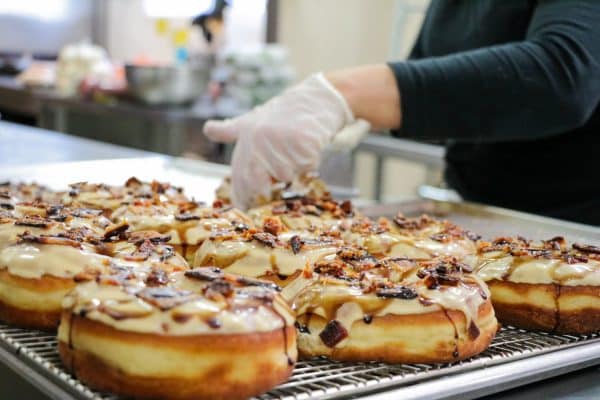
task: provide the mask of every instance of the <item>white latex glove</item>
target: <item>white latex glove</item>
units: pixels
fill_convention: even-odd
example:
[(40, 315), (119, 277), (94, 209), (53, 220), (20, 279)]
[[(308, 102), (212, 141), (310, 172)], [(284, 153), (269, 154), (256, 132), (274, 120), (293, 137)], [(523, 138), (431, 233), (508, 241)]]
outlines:
[[(230, 142), (237, 141), (232, 160), (232, 201), (235, 206), (244, 209), (248, 208), (260, 196), (269, 199), (273, 178), (278, 181), (290, 182), (297, 176), (303, 173), (316, 170), (319, 166), (322, 150), (342, 129), (355, 123), (355, 118), (345, 99), (321, 73), (311, 76), (268, 102), (239, 117), (221, 121), (208, 121), (204, 127), (204, 132), (210, 139), (221, 142)], [(361, 131), (368, 132), (369, 124), (363, 121), (350, 131), (349, 138), (363, 137), (356, 132)]]

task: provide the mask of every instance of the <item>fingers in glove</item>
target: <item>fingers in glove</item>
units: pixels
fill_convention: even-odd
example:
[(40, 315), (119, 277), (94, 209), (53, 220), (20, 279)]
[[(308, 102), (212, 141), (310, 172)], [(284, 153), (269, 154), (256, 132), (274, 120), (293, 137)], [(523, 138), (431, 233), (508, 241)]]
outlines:
[(233, 143), (238, 139), (240, 131), (239, 126), (238, 119), (236, 118), (219, 121), (217, 120), (210, 120), (205, 123), (203, 129), (203, 133), (210, 139), (217, 142), (226, 143)]
[(271, 177), (266, 169), (262, 160), (252, 155), (252, 151), (246, 151), (249, 149), (243, 149), (239, 144), (234, 150), (232, 161), (232, 201), (235, 207), (245, 210), (255, 204), (257, 199), (262, 196), (265, 199), (270, 198), (271, 186)]

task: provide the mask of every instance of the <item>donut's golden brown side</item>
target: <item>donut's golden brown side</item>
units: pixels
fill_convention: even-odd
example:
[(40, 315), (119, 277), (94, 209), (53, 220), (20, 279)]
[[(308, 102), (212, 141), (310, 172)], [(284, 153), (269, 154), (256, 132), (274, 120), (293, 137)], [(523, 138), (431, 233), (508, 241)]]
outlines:
[(30, 279), (11, 274), (5, 269), (0, 269), (0, 320), (19, 327), (48, 330), (55, 330), (59, 324), (62, 298), (76, 285), (73, 279), (63, 278), (45, 275), (39, 278)]
[(298, 337), (299, 350), (301, 357), (309, 357), (321, 355), (340, 361), (380, 361), (392, 363), (424, 363), (453, 362), (471, 357), (485, 350), (494, 338), (498, 327), (491, 303), (488, 301), (480, 306), (476, 322), (479, 332), (471, 338), (464, 313), (454, 310), (439, 310), (427, 313), (417, 314), (375, 316), (370, 321), (359, 320), (354, 322), (348, 337), (334, 347), (324, 345), (318, 333), (324, 329), (327, 321), (318, 315), (313, 315)]
[(555, 331), (559, 333), (573, 333), (584, 334), (596, 332), (600, 330), (600, 287), (596, 286), (561, 286), (557, 302), (559, 311), (558, 316), (558, 321)]
[(177, 336), (122, 331), (99, 322), (77, 316), (64, 311), (59, 334), (59, 351), (65, 365), (76, 377), (92, 387), (121, 395), (147, 399), (243, 399), (260, 394), (286, 380), (292, 374), (293, 364), (289, 358), (296, 358), (296, 334), (293, 326), (266, 332), (255, 332), (244, 334), (212, 334)]
[(559, 333), (584, 334), (600, 331), (600, 287), (594, 286), (569, 286), (554, 284), (535, 284), (493, 280), (487, 282), (492, 294), (492, 301), (499, 321), (503, 324), (511, 325), (525, 329), (541, 330)]
[(501, 324), (513, 326), (526, 329), (535, 329), (551, 331), (556, 327), (557, 323), (556, 300), (557, 290), (557, 286), (553, 284), (540, 284), (518, 283), (508, 281), (492, 280), (486, 282), (490, 290), (492, 302), (498, 319)]

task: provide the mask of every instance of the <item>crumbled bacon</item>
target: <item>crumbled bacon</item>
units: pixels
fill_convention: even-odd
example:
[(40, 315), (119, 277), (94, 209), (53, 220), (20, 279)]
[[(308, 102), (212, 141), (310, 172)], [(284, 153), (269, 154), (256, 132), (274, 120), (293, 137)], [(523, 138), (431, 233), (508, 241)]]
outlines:
[(103, 235), (103, 239), (108, 241), (116, 238), (120, 238), (123, 233), (129, 228), (129, 224), (126, 222), (122, 222), (120, 223), (111, 225), (106, 228)]
[(212, 267), (198, 267), (193, 269), (192, 269), (185, 272), (184, 275), (189, 278), (206, 281), (213, 281), (217, 279), (221, 279), (224, 275), (224, 272), (220, 268)]
[(52, 223), (52, 222), (40, 216), (36, 215), (32, 215), (30, 216), (26, 216), (15, 221), (14, 224), (20, 226), (26, 226), (40, 228), (48, 228)]
[(147, 302), (158, 307), (162, 310), (167, 310), (190, 300), (193, 293), (185, 290), (177, 290), (168, 286), (162, 286), (160, 287), (148, 287), (136, 293), (137, 296)]
[(405, 286), (398, 285), (391, 287), (387, 288), (383, 288), (376, 291), (376, 296), (384, 298), (395, 298), (408, 300), (416, 298), (418, 295), (415, 289)]
[(167, 284), (169, 280), (168, 274), (165, 270), (158, 268), (153, 268), (150, 273), (145, 280), (146, 285), (151, 286), (158, 286)]
[(294, 254), (298, 254), (300, 251), (303, 245), (303, 243), (301, 239), (298, 235), (295, 235), (290, 238), (290, 246)]
[(267, 246), (272, 248), (276, 246), (277, 242), (277, 237), (267, 232), (257, 232), (252, 235), (252, 239), (253, 239)]
[(275, 236), (279, 235), (284, 229), (284, 227), (279, 218), (273, 217), (266, 217), (264, 221), (263, 228), (264, 231), (271, 234)]
[(332, 320), (327, 323), (327, 325), (319, 335), (323, 343), (327, 346), (331, 348), (335, 347), (336, 345), (347, 337), (348, 337), (348, 332), (338, 320)]

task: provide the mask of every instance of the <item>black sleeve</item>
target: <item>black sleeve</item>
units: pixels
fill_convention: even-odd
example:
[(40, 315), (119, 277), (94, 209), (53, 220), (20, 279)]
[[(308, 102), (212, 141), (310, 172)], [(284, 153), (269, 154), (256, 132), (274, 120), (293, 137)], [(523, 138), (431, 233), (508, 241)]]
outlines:
[(395, 74), (402, 101), (402, 128), (396, 135), (421, 139), (453, 139), (461, 141), (496, 141), (540, 138), (558, 134), (583, 125), (592, 114), (600, 99), (600, 0), (541, 0), (535, 9), (525, 41), (493, 46), (440, 57), (389, 64)]

